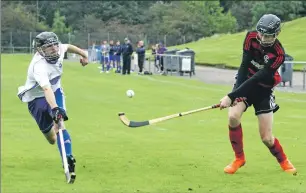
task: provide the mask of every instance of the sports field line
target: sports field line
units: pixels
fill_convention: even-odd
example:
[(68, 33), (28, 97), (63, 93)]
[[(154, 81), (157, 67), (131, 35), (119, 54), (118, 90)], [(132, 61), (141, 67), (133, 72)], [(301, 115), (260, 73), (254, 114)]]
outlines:
[[(221, 93), (224, 94), (224, 90), (216, 88), (205, 87), (205, 85), (201, 86), (188, 85), (183, 83), (179, 83), (174, 81), (160, 80), (154, 78), (149, 76), (142, 76), (136, 75), (136, 77), (143, 78), (145, 78), (151, 81), (156, 82), (165, 83), (180, 86), (182, 86), (195, 89), (207, 90), (212, 91), (216, 91)], [(285, 97), (277, 97), (277, 100), (282, 100), (292, 102), (306, 103), (306, 100), (296, 99), (289, 98)]]

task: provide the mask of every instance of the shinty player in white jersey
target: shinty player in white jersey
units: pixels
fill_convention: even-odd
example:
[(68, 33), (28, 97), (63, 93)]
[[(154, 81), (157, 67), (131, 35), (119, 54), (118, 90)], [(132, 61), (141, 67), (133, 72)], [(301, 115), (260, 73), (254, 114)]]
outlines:
[[(69, 120), (68, 119), (66, 112), (64, 96), (61, 84), (61, 76), (63, 72), (63, 65), (64, 55), (66, 51), (78, 54), (82, 57), (80, 61), (83, 67), (88, 64), (88, 56), (82, 49), (70, 44), (62, 44), (55, 33), (51, 32), (42, 32), (35, 37), (34, 47), (36, 52), (33, 57), (28, 69), (27, 77), (25, 85), (18, 87), (18, 96), (22, 102), (28, 103), (28, 108), (30, 113), (35, 120), (39, 128), (50, 144), (55, 144), (56, 140), (58, 147), (61, 156), (62, 156), (58, 130), (58, 126), (59, 120), (64, 129), (65, 127), (63, 121)], [(76, 177), (75, 170), (75, 159), (72, 154), (71, 141), (70, 135), (66, 129), (63, 132), (64, 143), (71, 181), (73, 181), (69, 183), (73, 183)]]

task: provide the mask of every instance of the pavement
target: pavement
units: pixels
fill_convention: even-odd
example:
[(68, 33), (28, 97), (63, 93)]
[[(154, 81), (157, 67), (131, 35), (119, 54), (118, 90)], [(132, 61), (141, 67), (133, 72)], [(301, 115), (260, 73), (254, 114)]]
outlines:
[[(237, 72), (237, 70), (225, 69), (218, 68), (212, 67), (199, 66), (195, 66), (195, 74), (191, 78), (194, 79), (204, 82), (208, 84), (233, 85), (235, 80), (235, 75)], [(289, 86), (289, 82), (287, 82), (285, 86), (280, 85), (276, 87), (276, 90), (287, 92), (301, 93), (306, 93), (306, 82), (305, 73), (301, 72), (293, 72), (293, 74), (292, 87)], [(144, 69), (153, 73), (154, 74), (158, 74), (157, 70), (154, 66), (153, 62), (147, 61), (145, 61)], [(178, 76), (184, 78), (190, 78), (188, 73), (183, 76), (179, 76), (179, 74), (175, 72), (171, 73), (170, 71), (167, 76)], [(138, 72), (138, 68), (134, 63), (132, 59), (131, 64), (131, 69), (136, 69)], [(79, 59), (75, 58), (71, 60), (77, 60)]]

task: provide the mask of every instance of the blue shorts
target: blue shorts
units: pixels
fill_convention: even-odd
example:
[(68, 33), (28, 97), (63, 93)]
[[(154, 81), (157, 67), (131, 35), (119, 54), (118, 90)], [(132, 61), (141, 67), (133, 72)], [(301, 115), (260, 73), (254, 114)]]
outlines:
[(121, 56), (122, 55), (115, 55), (115, 61), (120, 62)]
[(101, 58), (100, 63), (103, 64), (104, 64), (108, 63), (109, 59), (109, 57), (107, 56), (101, 56)]
[[(42, 98), (37, 98), (32, 101), (28, 103), (28, 109), (30, 113), (35, 120), (40, 130), (44, 133), (48, 133), (54, 125), (51, 110), (51, 108), (47, 102), (45, 97), (40, 97)], [(63, 91), (60, 88), (56, 90), (54, 94), (55, 94), (56, 102), (59, 107), (64, 109), (66, 112), (65, 100)]]
[(109, 60), (111, 61), (115, 61), (115, 55), (109, 55)]

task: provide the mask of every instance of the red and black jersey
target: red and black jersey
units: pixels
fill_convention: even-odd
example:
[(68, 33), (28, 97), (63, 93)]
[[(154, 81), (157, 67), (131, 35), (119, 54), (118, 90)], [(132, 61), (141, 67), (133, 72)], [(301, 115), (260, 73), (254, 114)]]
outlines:
[(234, 90), (230, 93), (228, 95), (232, 100), (239, 97), (244, 97), (248, 93), (250, 89), (256, 85), (266, 88), (272, 88), (281, 82), (281, 78), (277, 70), (284, 63), (285, 57), (285, 53), (283, 48), (280, 42), (276, 39), (274, 44), (269, 47), (262, 47), (257, 38), (257, 31), (251, 31), (246, 34), (243, 46), (243, 56), (241, 65), (238, 71), (237, 79)]

